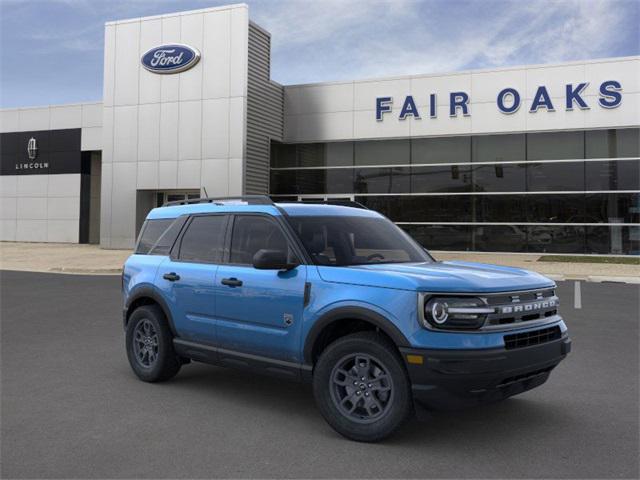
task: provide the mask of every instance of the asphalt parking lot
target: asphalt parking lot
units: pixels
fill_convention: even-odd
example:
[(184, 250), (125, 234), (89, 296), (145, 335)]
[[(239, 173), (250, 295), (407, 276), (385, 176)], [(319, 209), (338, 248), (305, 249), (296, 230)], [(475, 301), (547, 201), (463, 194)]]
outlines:
[(460, 412), (438, 413), (428, 422), (412, 422), (388, 441), (378, 444), (361, 444), (342, 439), (319, 417), (309, 387), (199, 364), (187, 365), (174, 380), (163, 384), (146, 384), (135, 379), (125, 359), (120, 314), (119, 276), (82, 276), (1, 271), (1, 477), (6, 478), (127, 478), (138, 477), (173, 478), (234, 477), (472, 478), (638, 478), (639, 422), (639, 285), (582, 283), (581, 309), (574, 309), (574, 282), (561, 282), (559, 289), (563, 312), (573, 340), (573, 352), (542, 387), (495, 405)]

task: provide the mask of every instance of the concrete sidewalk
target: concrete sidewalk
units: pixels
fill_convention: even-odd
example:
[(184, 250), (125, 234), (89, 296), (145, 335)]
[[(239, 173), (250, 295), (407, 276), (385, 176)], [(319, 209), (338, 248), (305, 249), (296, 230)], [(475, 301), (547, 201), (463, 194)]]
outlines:
[(111, 250), (101, 249), (98, 245), (75, 244), (38, 243), (0, 242), (0, 269), (5, 270), (93, 274), (119, 274), (126, 259), (131, 254), (131, 250)]
[[(0, 242), (0, 269), (9, 270), (89, 274), (119, 274), (123, 265), (131, 250), (106, 250), (94, 245), (28, 243)], [(567, 280), (578, 279), (592, 281), (617, 281), (629, 283), (640, 283), (640, 265), (592, 263), (542, 262), (538, 261), (541, 255), (533, 254), (508, 254), (456, 252), (444, 252), (432, 251), (437, 260), (459, 260), (495, 264), (525, 268), (548, 276), (556, 280)]]

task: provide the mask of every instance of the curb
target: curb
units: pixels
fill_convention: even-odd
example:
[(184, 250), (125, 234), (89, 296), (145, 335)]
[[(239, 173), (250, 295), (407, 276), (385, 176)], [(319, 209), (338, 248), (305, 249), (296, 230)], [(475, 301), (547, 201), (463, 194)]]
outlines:
[(577, 276), (558, 274), (541, 274), (552, 280), (557, 281), (580, 281), (596, 283), (610, 282), (615, 283), (636, 284), (640, 285), (640, 277), (628, 276), (605, 276), (597, 275)]
[(107, 268), (89, 269), (69, 267), (53, 267), (48, 270), (48, 272), (55, 273), (83, 274), (118, 274), (122, 273), (122, 268)]

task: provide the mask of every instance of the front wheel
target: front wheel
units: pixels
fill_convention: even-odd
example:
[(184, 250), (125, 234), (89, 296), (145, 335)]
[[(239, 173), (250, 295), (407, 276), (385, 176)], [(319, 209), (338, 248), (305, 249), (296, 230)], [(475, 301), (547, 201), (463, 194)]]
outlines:
[(352, 440), (372, 442), (381, 440), (393, 433), (412, 413), (412, 401), (410, 383), (404, 367), (394, 345), (384, 337), (374, 332), (362, 332), (340, 338), (333, 343), (323, 352), (316, 365), (313, 378), (314, 395), (319, 408), (324, 418), (338, 433)]

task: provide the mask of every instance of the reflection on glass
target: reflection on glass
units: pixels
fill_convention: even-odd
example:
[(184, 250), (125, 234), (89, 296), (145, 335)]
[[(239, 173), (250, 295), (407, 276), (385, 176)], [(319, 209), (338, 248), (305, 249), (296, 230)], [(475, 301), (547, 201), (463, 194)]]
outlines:
[(640, 223), (640, 193), (606, 193), (602, 194), (586, 194), (586, 213), (589, 223)]
[(616, 160), (618, 161), (586, 162), (586, 190), (640, 190), (640, 161), (634, 160)]
[(465, 137), (450, 137), (419, 139), (412, 139), (411, 144), (411, 164), (451, 163), (471, 162), (471, 137)]
[(473, 162), (496, 162), (526, 160), (526, 139), (525, 134), (506, 134), (504, 135), (495, 135), (473, 136)]
[(276, 142), (271, 142), (270, 159), (271, 157), (271, 167), (277, 168), (294, 167), (299, 166), (296, 162), (296, 145), (288, 144), (284, 144)]
[(525, 164), (501, 164), (499, 165), (482, 165), (474, 166), (472, 175), (474, 187), (474, 191), (481, 192), (502, 192), (517, 191), (522, 192), (526, 191), (526, 168)]
[(411, 182), (411, 193), (417, 193), (459, 192), (465, 192), (472, 191), (472, 180), (470, 167), (457, 165), (443, 166), (412, 167)]
[(498, 251), (525, 252), (527, 249), (527, 232), (526, 227), (517, 225), (485, 225), (481, 226), (475, 226), (473, 232), (473, 244), (472, 249), (479, 251)]
[(623, 226), (613, 226), (605, 227), (587, 227), (586, 231), (587, 253), (614, 254), (640, 255), (640, 227), (636, 226), (627, 227)]
[(527, 221), (533, 223), (585, 223), (585, 199), (584, 194), (576, 194), (556, 195), (551, 194), (547, 195), (531, 195), (527, 196)]
[(640, 129), (636, 128), (629, 128), (627, 129), (614, 129), (589, 131), (585, 132), (586, 158), (608, 158), (631, 157), (636, 157), (640, 156)]
[(410, 164), (410, 144), (409, 140), (378, 140), (376, 141), (360, 141), (355, 143), (355, 165), (379, 165)]
[(472, 210), (473, 221), (482, 222), (526, 222), (527, 202), (527, 196), (523, 195), (477, 195), (474, 199)]
[(584, 176), (585, 174), (585, 162), (564, 162), (560, 163), (531, 163), (527, 165), (527, 173), (528, 191), (583, 191), (585, 184)]
[(538, 225), (527, 227), (528, 233), (529, 252), (552, 253), (585, 253), (585, 229), (581, 226), (553, 226)]
[(356, 193), (410, 193), (410, 169), (407, 167), (394, 167), (392, 168), (371, 168), (355, 169), (354, 176), (354, 184), (353, 191)]
[(427, 249), (438, 250), (449, 250), (460, 251), (469, 250), (471, 245), (471, 232), (473, 227), (456, 225), (403, 225), (402, 228), (418, 242)]
[(580, 159), (584, 158), (584, 132), (578, 131), (574, 132), (555, 132), (535, 133), (527, 134), (527, 160), (533, 160), (575, 159)]

